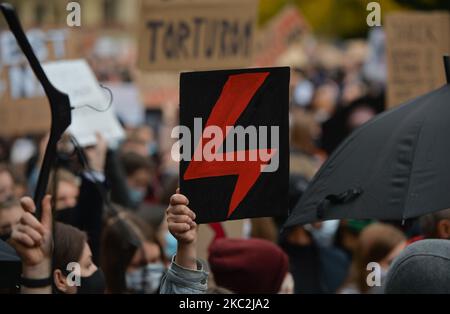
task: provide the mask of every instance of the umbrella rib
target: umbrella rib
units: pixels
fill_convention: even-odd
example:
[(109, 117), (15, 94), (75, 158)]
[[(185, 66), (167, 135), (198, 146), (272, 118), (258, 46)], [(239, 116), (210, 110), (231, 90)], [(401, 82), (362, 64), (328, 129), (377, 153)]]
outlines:
[(410, 170), (408, 177), (407, 189), (403, 203), (403, 207), (402, 220), (403, 222), (407, 217), (406, 213), (407, 209), (406, 207), (410, 189), (411, 185), (411, 181), (412, 173), (414, 168), (416, 157), (416, 152), (418, 144), (418, 143), (425, 121), (428, 117), (427, 115), (423, 120), (422, 118), (421, 124), (418, 131), (415, 139), (415, 143), (413, 148), (411, 165)]

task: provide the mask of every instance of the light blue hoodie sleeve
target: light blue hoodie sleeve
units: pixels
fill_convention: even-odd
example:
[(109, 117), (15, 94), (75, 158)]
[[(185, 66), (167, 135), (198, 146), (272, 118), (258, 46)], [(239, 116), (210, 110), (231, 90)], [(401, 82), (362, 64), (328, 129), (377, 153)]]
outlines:
[(204, 294), (208, 288), (207, 283), (209, 274), (205, 262), (197, 259), (197, 270), (188, 269), (180, 266), (175, 263), (175, 256), (174, 256), (171, 264), (166, 274), (161, 281), (160, 294)]

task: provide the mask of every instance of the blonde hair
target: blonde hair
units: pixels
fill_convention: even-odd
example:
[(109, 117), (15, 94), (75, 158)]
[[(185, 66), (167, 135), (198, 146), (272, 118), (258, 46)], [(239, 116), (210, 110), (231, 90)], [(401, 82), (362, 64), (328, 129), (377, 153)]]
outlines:
[(65, 169), (58, 169), (55, 174), (55, 170), (50, 173), (49, 180), (47, 188), (47, 193), (53, 193), (53, 189), (56, 179), (56, 183), (62, 182), (66, 182), (74, 185), (78, 187), (81, 185), (81, 180), (75, 175), (69, 171)]

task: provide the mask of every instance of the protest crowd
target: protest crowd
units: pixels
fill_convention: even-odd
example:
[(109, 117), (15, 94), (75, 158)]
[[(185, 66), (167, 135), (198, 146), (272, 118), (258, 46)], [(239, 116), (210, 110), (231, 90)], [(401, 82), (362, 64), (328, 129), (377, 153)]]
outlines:
[[(411, 291), (450, 292), (449, 270), (450, 262), (450, 208), (402, 221), (367, 219), (328, 220), (282, 229), (286, 216), (243, 219), (238, 236), (228, 236), (221, 226), (229, 222), (197, 225), (195, 208), (191, 208), (189, 200), (179, 189), (179, 165), (172, 158), (172, 146), (176, 140), (169, 135), (178, 123), (177, 105), (159, 112), (158, 119), (130, 123), (118, 117), (125, 134), (119, 141), (107, 141), (104, 135), (96, 133), (94, 144), (81, 145), (66, 131), (57, 145), (56, 160), (52, 168), (40, 219), (35, 216), (36, 206), (32, 199), (49, 137), (48, 133), (0, 137), (0, 256), (15, 256), (21, 268), (18, 279), (0, 259), (0, 278), (11, 285), (1, 287), (1, 293), (90, 294), (367, 294), (400, 293)], [(386, 80), (371, 74), (372, 69), (354, 46), (349, 45), (343, 48), (338, 62), (317, 58), (300, 66), (291, 66), (289, 93), (289, 170), (288, 213), (293, 210), (319, 169), (348, 135), (386, 109)], [(134, 69), (125, 62), (92, 54), (86, 57), (98, 80), (103, 84), (114, 81), (131, 84), (137, 79)], [(199, 233), (206, 229), (214, 235), (201, 247)]]

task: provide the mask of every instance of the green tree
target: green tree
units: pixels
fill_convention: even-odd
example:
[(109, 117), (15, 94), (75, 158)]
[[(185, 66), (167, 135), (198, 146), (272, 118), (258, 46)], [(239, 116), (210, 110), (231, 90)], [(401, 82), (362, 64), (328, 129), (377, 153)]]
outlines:
[[(366, 23), (366, 19), (369, 12), (366, 9), (369, 0), (260, 0), (260, 24), (266, 23), (271, 17), (275, 16), (284, 5), (291, 3), (296, 5), (312, 27), (314, 33), (322, 36), (344, 38), (358, 37), (365, 36), (369, 28)], [(382, 16), (393, 11), (405, 9), (406, 8), (397, 2), (402, 0), (379, 0), (375, 2), (380, 3)]]

